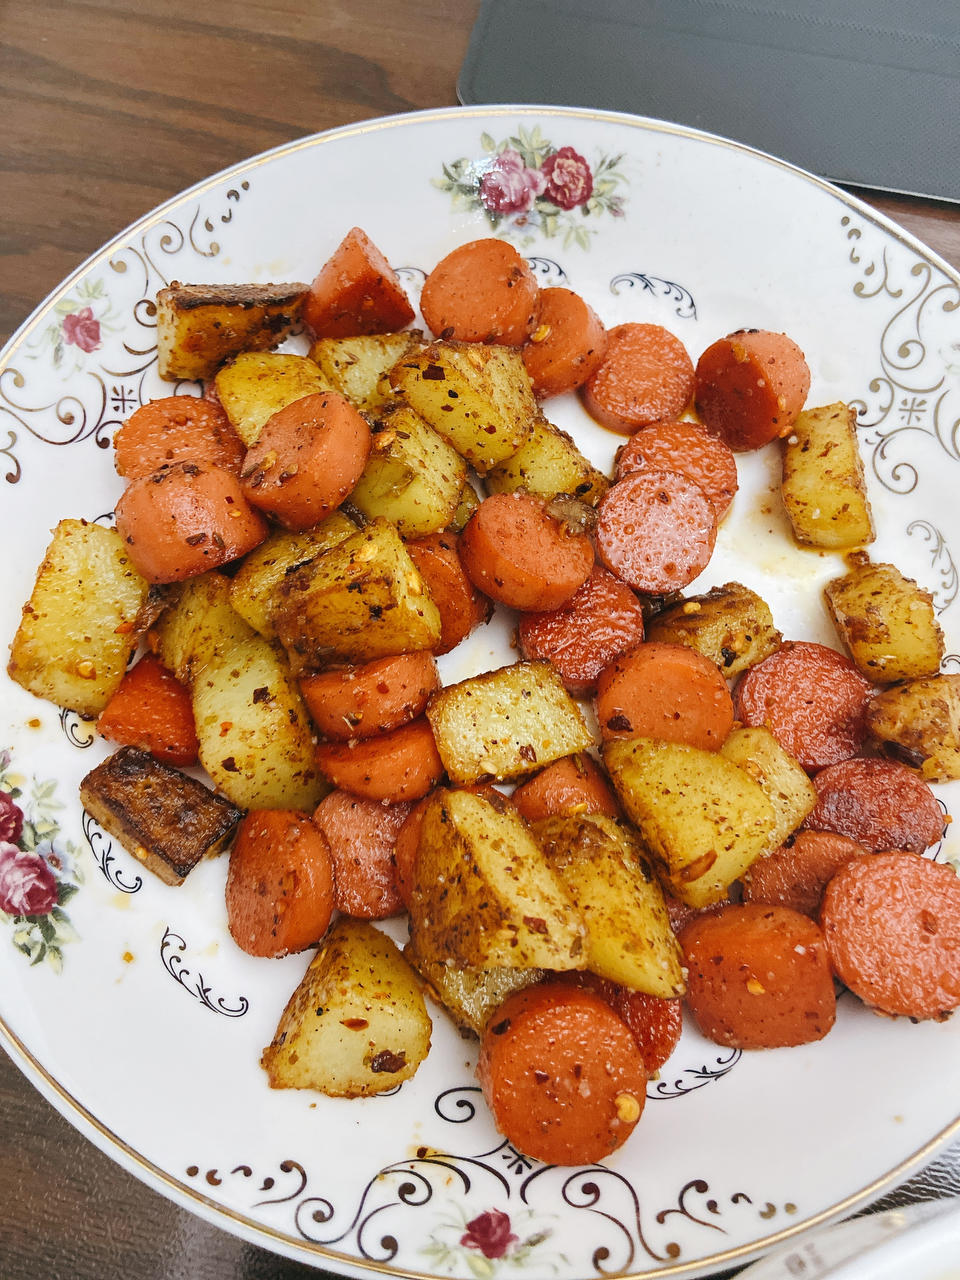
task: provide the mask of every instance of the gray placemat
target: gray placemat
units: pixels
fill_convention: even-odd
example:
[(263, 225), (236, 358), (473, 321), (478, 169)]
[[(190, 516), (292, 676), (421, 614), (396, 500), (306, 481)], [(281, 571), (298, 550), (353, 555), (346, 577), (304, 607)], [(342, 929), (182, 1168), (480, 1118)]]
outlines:
[(928, 0), (907, 7), (895, 0), (805, 0), (795, 7), (757, 0), (483, 0), (457, 89), (462, 103), (518, 103), (572, 105), (627, 111), (685, 124), (741, 141), (841, 183), (960, 201), (960, 3), (956, 0)]

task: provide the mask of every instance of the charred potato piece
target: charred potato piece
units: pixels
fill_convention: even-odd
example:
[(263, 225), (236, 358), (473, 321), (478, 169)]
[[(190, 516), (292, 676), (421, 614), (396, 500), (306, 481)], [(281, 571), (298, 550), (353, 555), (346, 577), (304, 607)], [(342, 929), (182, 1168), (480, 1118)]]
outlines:
[(7, 671), (10, 678), (30, 692), (89, 718), (99, 715), (119, 685), (136, 642), (136, 630), (141, 609), (147, 600), (148, 585), (129, 561), (120, 535), (114, 529), (70, 518), (56, 525), (11, 646)]
[(782, 845), (793, 832), (797, 830), (816, 804), (817, 792), (813, 783), (798, 761), (781, 746), (766, 727), (745, 727), (732, 730), (720, 748), (720, 754), (740, 767), (758, 784), (775, 811), (775, 824), (769, 838), (769, 845), (763, 852), (770, 852)]
[(87, 774), (80, 784), (80, 800), (89, 814), (133, 856), (168, 885), (179, 885), (200, 859), (220, 853), (230, 841), (244, 811), (196, 780), (158, 761), (140, 747), (124, 747)]
[(351, 1098), (374, 1095), (392, 1089), (413, 1076), (429, 1050), (432, 1025), (416, 976), (392, 939), (365, 921), (342, 917), (329, 930), (284, 1011), (271, 1044), (263, 1051), (261, 1062), (272, 1088), (303, 1088), (317, 1090), (329, 1096)]
[(874, 696), (868, 706), (867, 722), (870, 733), (878, 740), (886, 754), (918, 770), (928, 782), (937, 783), (960, 778), (960, 673), (943, 673), (911, 681), (884, 690)]
[(932, 594), (907, 578), (892, 564), (871, 562), (864, 556), (854, 560), (847, 574), (828, 583), (824, 589), (825, 598), (839, 635), (860, 672), (871, 682), (882, 684), (931, 676), (938, 673), (944, 650), (944, 637), (936, 618)]
[(467, 477), (467, 466), (456, 451), (408, 406), (400, 404), (387, 407), (374, 421), (370, 455), (365, 468), (350, 496), (350, 503), (369, 519), (381, 517), (394, 522), (402, 538), (416, 539), (448, 528), (456, 514)]
[(733, 678), (774, 652), (782, 643), (782, 635), (774, 625), (770, 608), (760, 596), (743, 584), (732, 582), (670, 605), (650, 618), (646, 626), (646, 639), (653, 641), (680, 644), (694, 649), (716, 664), (726, 678)]
[(564, 970), (585, 967), (585, 928), (582, 914), (561, 881), (550, 868), (521, 816), (509, 805), (496, 806), (472, 792), (439, 789), (426, 804), (417, 855), (417, 879), (410, 905), (411, 940), (417, 955), (428, 965), (447, 962), (467, 968), (542, 968)]
[(309, 354), (331, 386), (363, 411), (376, 411), (392, 397), (388, 373), (397, 362), (409, 353), (416, 352), (424, 345), (422, 333), (418, 331), (403, 331), (398, 333), (318, 339), (310, 348)]
[(309, 395), (334, 390), (314, 362), (305, 356), (270, 352), (243, 352), (218, 371), (215, 380), (216, 392), (231, 424), (248, 449), (256, 442), (264, 425), (272, 415), (290, 403)]
[(520, 489), (549, 498), (562, 494), (570, 495), (595, 506), (609, 487), (609, 480), (585, 458), (571, 436), (539, 415), (532, 423), (529, 435), (513, 455), (490, 470), (484, 479), (488, 493), (513, 492)]
[(645, 844), (658, 860), (661, 874), (673, 895), (692, 907), (702, 907), (725, 898), (728, 888), (769, 846), (776, 822), (775, 810), (761, 788), (746, 771), (718, 753), (682, 744), (643, 738), (609, 741), (603, 751), (606, 766), (629, 818), (636, 825)]
[(357, 532), (357, 525), (338, 510), (307, 531), (294, 532), (278, 529), (271, 533), (264, 542), (247, 554), (238, 571), (231, 577), (229, 594), (232, 607), (255, 630), (269, 639), (276, 638), (270, 616), (274, 592), (287, 575), (319, 554), (342, 542)]
[(158, 371), (161, 378), (169, 380), (187, 379), (200, 380), (211, 378), (225, 360), (240, 353), (273, 349), (299, 327), (302, 303), (308, 287), (305, 283), (278, 284), (202, 285), (173, 283), (157, 292), (157, 325)]
[(435, 342), (418, 353), (401, 358), (390, 373), (391, 387), (470, 464), (482, 475), (515, 453), (527, 437), (538, 412), (522, 357), (517, 349), (488, 344)]
[(450, 685), (433, 695), (427, 711), (442, 761), (452, 782), (463, 787), (484, 780), (509, 780), (539, 769), (557, 759), (583, 751), (592, 745), (592, 737), (579, 709), (553, 666), (547, 662), (521, 662)]
[(672, 999), (685, 991), (681, 950), (672, 929), (660, 883), (640, 843), (624, 824), (599, 814), (553, 816), (534, 824), (533, 832), (549, 863), (581, 908), (587, 928), (587, 969), (602, 977), (653, 996)]
[(802, 411), (782, 443), (782, 499), (796, 539), (801, 544), (837, 550), (856, 547), (873, 541), (875, 534), (856, 434), (856, 411), (845, 403), (835, 404)]
[(297, 676), (337, 662), (365, 663), (381, 657), (435, 648), (440, 638), (440, 615), (394, 525), (380, 518), (286, 575), (273, 594), (270, 620)]

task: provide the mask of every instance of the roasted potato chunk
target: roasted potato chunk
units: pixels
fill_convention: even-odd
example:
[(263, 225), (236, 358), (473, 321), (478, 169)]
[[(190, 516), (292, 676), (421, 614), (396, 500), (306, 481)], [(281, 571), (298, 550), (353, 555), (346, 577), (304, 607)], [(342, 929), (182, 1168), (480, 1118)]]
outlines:
[(732, 730), (720, 748), (721, 755), (739, 766), (758, 784), (773, 808), (775, 821), (765, 853), (771, 852), (782, 844), (802, 823), (817, 803), (817, 792), (813, 783), (798, 761), (785, 750), (766, 727), (745, 727)]
[(79, 785), (82, 805), (107, 833), (115, 837), (127, 851), (168, 885), (179, 885), (201, 859), (224, 851), (244, 811), (191, 777), (154, 759), (147, 751), (128, 745), (89, 772)]
[(357, 532), (357, 525), (338, 510), (307, 531), (295, 532), (277, 529), (244, 558), (239, 569), (230, 580), (229, 596), (232, 607), (252, 628), (269, 639), (275, 639), (275, 634), (270, 615), (274, 594), (286, 575), (324, 551), (339, 544)]
[(646, 626), (646, 638), (651, 641), (687, 645), (715, 663), (726, 678), (733, 678), (774, 652), (782, 643), (782, 635), (774, 625), (770, 608), (760, 596), (743, 584), (731, 582), (700, 595), (689, 597), (667, 607), (650, 618)]
[(136, 642), (135, 631), (138, 615), (147, 598), (148, 585), (128, 559), (121, 537), (114, 529), (70, 518), (56, 525), (11, 646), (7, 672), (11, 679), (30, 692), (91, 719), (100, 714), (119, 685)]
[(538, 411), (528, 376), (518, 349), (477, 343), (435, 342), (420, 352), (403, 357), (390, 372), (391, 387), (470, 464), (482, 474), (514, 454), (527, 437)]
[(490, 470), (484, 479), (488, 493), (512, 492), (521, 489), (550, 499), (561, 493), (570, 495), (595, 506), (609, 487), (609, 480), (585, 458), (570, 435), (552, 424), (541, 415), (533, 420), (529, 435), (513, 455)]
[(269, 619), (297, 675), (318, 670), (337, 661), (363, 663), (387, 656), (436, 648), (440, 635), (440, 615), (394, 525), (380, 518), (288, 574), (275, 590)]
[(417, 877), (410, 906), (411, 940), (416, 953), (428, 965), (448, 962), (467, 968), (544, 968), (562, 970), (584, 968), (586, 932), (583, 917), (566, 888), (551, 869), (521, 816), (507, 804), (497, 807), (472, 792), (439, 790), (431, 797), (426, 806), (417, 855)]
[(222, 793), (244, 808), (271, 808), (312, 810), (331, 788), (315, 762), (316, 737), (305, 704), (283, 656), (263, 637), (253, 632), (248, 639), (226, 647), (194, 676), (192, 699), (201, 763)]
[(549, 662), (522, 662), (490, 672), (486, 672), (440, 690), (432, 698), (427, 712), (443, 764), (452, 782), (466, 786), (482, 780), (509, 780), (539, 769), (557, 759), (587, 749), (593, 741), (581, 713), (554, 667)]
[(331, 788), (315, 765), (315, 733), (302, 696), (282, 652), (254, 630), (232, 609), (230, 580), (218, 573), (209, 573), (187, 582), (177, 602), (166, 612), (152, 632), (153, 647), (163, 662), (190, 688), (201, 763), (222, 793), (244, 808), (298, 808), (311, 810)]
[(825, 598), (840, 637), (860, 672), (871, 682), (882, 684), (931, 676), (938, 672), (944, 651), (944, 637), (936, 618), (932, 594), (905, 576), (892, 564), (871, 562), (864, 556), (855, 558), (847, 574), (828, 583), (824, 589)]
[(533, 832), (549, 863), (582, 910), (587, 929), (587, 969), (601, 977), (657, 997), (670, 998), (682, 995), (685, 989), (681, 950), (671, 927), (662, 890), (644, 849), (624, 824), (599, 814), (553, 816), (534, 824)]
[(424, 962), (409, 941), (403, 953), (427, 985), (428, 991), (446, 1011), (461, 1030), (480, 1035), (490, 1017), (512, 993), (541, 980), (546, 972), (539, 968), (484, 968), (459, 966), (449, 961)]
[(782, 499), (796, 539), (801, 544), (830, 549), (852, 548), (873, 541), (875, 534), (856, 434), (856, 411), (845, 403), (836, 404), (801, 411), (788, 436), (782, 442)]
[(271, 1044), (263, 1051), (261, 1062), (272, 1088), (312, 1088), (330, 1096), (351, 1098), (382, 1093), (411, 1078), (429, 1051), (432, 1025), (416, 976), (392, 939), (365, 921), (342, 917), (329, 930), (284, 1011)]
[(878, 740), (886, 754), (918, 770), (928, 782), (943, 782), (960, 778), (960, 673), (943, 673), (911, 681), (883, 690), (874, 696), (868, 706), (867, 722), (870, 733)]
[(422, 332), (416, 331), (402, 331), (397, 333), (318, 339), (310, 348), (309, 354), (331, 386), (363, 411), (376, 411), (393, 397), (388, 376), (393, 366), (408, 353), (416, 352), (424, 345)]
[(231, 581), (219, 572), (210, 571), (187, 581), (176, 590), (176, 597), (163, 612), (150, 630), (149, 645), (165, 666), (184, 684), (191, 688), (195, 678), (206, 665), (233, 645), (245, 641), (255, 633), (231, 605)]
[(368, 518), (382, 517), (394, 523), (402, 537), (414, 539), (448, 528), (456, 514), (467, 477), (467, 466), (456, 451), (408, 406), (400, 404), (387, 407), (374, 421), (370, 455), (363, 473), (350, 495), (350, 503)]
[(611, 741), (604, 746), (604, 759), (625, 810), (660, 865), (660, 871), (674, 896), (691, 906), (702, 907), (723, 899), (729, 887), (769, 846), (777, 819), (772, 805), (749, 773), (720, 754), (682, 744), (642, 738)]
[(261, 351), (276, 347), (289, 335), (299, 329), (302, 304), (308, 285), (301, 283), (282, 284), (202, 285), (173, 283), (157, 292), (157, 336), (159, 376), (167, 380), (211, 378), (225, 360), (242, 352)]
[(235, 430), (247, 448), (254, 444), (268, 419), (285, 406), (308, 395), (334, 390), (315, 363), (306, 356), (268, 352), (243, 352), (217, 372), (215, 387), (222, 406)]

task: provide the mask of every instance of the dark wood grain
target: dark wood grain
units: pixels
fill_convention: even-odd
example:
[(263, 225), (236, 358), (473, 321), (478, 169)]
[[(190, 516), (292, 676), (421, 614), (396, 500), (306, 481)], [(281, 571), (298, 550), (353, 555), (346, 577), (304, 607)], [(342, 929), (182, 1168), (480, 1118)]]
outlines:
[[(2, 220), (0, 239), (0, 344), (6, 339), (55, 286), (96, 249), (163, 200), (238, 160), (301, 136), (360, 119), (456, 103), (455, 82), (480, 0), (236, 0), (205, 6), (185, 0), (33, 0), (27, 5), (0, 4), (0, 181)], [(235, 1239), (164, 1200), (107, 1158), (67, 1123), (0, 1052), (0, 1274), (6, 1280), (134, 1278), (144, 1280), (301, 1280), (318, 1273)], [(956, 206), (904, 197), (857, 192), (960, 269), (960, 211)], [(960, 1192), (957, 1165), (945, 1162), (940, 1190)]]

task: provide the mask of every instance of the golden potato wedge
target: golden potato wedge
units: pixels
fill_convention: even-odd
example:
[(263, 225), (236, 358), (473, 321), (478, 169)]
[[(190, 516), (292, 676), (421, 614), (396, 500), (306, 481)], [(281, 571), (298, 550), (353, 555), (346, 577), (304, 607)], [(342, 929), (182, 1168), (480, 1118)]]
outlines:
[(136, 641), (135, 628), (138, 615), (146, 601), (149, 587), (128, 559), (122, 539), (113, 528), (68, 518), (55, 527), (12, 643), (7, 671), (11, 679), (33, 694), (92, 719), (103, 710), (122, 679)]
[(420, 350), (424, 345), (422, 332), (410, 330), (390, 334), (353, 336), (344, 338), (323, 338), (314, 342), (308, 353), (330, 385), (363, 411), (376, 411), (392, 398), (388, 373), (398, 361), (408, 354)]
[(518, 349), (475, 343), (435, 342), (417, 353), (407, 355), (395, 365), (389, 376), (392, 388), (469, 463), (482, 474), (514, 454), (527, 437), (538, 411), (526, 370)]
[(172, 601), (151, 628), (149, 635), (149, 645), (167, 668), (184, 684), (191, 688), (195, 678), (208, 663), (231, 647), (252, 637), (255, 632), (233, 607), (231, 600), (231, 581), (224, 575), (214, 570), (188, 580), (179, 586)]
[(729, 887), (769, 846), (777, 818), (771, 803), (747, 772), (717, 752), (646, 738), (615, 740), (603, 746), (604, 761), (628, 816), (635, 823), (647, 848), (657, 857), (662, 875), (674, 896), (691, 906), (702, 907), (724, 898)]
[(881, 743), (886, 754), (918, 770), (928, 782), (943, 782), (960, 778), (960, 673), (942, 673), (910, 681), (883, 690), (872, 697), (867, 710), (867, 725), (872, 736)]
[(295, 675), (318, 670), (335, 661), (366, 663), (380, 657), (435, 648), (440, 638), (440, 614), (394, 525), (379, 518), (285, 576), (273, 594), (270, 622), (286, 651)]
[(770, 608), (759, 595), (743, 584), (732, 582), (670, 605), (650, 618), (646, 625), (646, 639), (653, 641), (681, 644), (694, 649), (715, 663), (727, 679), (735, 677), (779, 648), (783, 637), (774, 624)]
[(426, 962), (418, 955), (411, 941), (404, 947), (404, 955), (426, 984), (428, 992), (446, 1011), (461, 1030), (480, 1035), (490, 1017), (512, 993), (541, 980), (546, 972), (539, 968), (485, 968), (458, 966), (449, 961)]
[(416, 539), (448, 528), (455, 517), (467, 477), (466, 463), (449, 444), (406, 404), (395, 404), (387, 407), (374, 421), (370, 454), (364, 471), (350, 495), (350, 503), (369, 519), (380, 516), (394, 523), (403, 538)]
[(247, 448), (254, 444), (267, 420), (283, 407), (305, 396), (334, 389), (313, 361), (304, 356), (271, 352), (243, 352), (218, 371), (215, 380), (215, 387), (221, 403), (233, 427)]
[(817, 792), (813, 783), (798, 761), (781, 746), (771, 732), (765, 727), (743, 727), (732, 730), (720, 748), (720, 754), (740, 767), (758, 784), (774, 809), (775, 824), (769, 838), (769, 845), (763, 852), (771, 852), (782, 844), (802, 823), (817, 803)]
[(593, 739), (580, 711), (550, 662), (523, 662), (481, 674), (449, 686), (434, 694), (427, 709), (440, 757), (453, 784), (469, 785), (482, 780), (509, 780), (537, 770), (559, 758), (588, 749)]
[(193, 676), (192, 702), (199, 745), (199, 760), (220, 791), (236, 804), (248, 809), (269, 808), (312, 810), (332, 788), (315, 763), (316, 739), (312, 723), (297, 685), (284, 658), (263, 636), (252, 632), (247, 639), (227, 646)]
[(190, 688), (201, 763), (224, 796), (243, 808), (298, 808), (311, 810), (331, 788), (315, 765), (315, 732), (299, 690), (282, 652), (250, 627), (231, 606), (231, 580), (212, 571), (187, 582), (174, 605), (166, 611), (150, 635), (157, 656)]
[(357, 532), (357, 526), (345, 515), (337, 510), (309, 530), (298, 532), (277, 529), (244, 558), (239, 569), (230, 580), (230, 601), (233, 608), (252, 628), (269, 639), (275, 639), (275, 634), (270, 615), (274, 593), (287, 574), (322, 552), (335, 546)]
[(167, 380), (211, 378), (225, 360), (240, 353), (273, 349), (299, 328), (302, 303), (308, 287), (305, 283), (278, 284), (205, 285), (172, 283), (158, 292), (156, 306), (158, 361), (158, 376)]
[(796, 539), (801, 544), (832, 549), (853, 548), (873, 541), (875, 534), (856, 433), (856, 411), (845, 403), (803, 410), (782, 442), (782, 499)]
[(560, 494), (568, 494), (595, 506), (607, 491), (610, 481), (587, 460), (570, 435), (539, 415), (532, 421), (530, 433), (514, 454), (488, 471), (484, 480), (488, 493), (513, 492), (519, 489), (550, 498)]
[(936, 617), (932, 594), (906, 577), (892, 564), (870, 562), (866, 556), (852, 557), (851, 567), (845, 575), (829, 582), (824, 589), (825, 599), (839, 635), (857, 668), (870, 682), (882, 684), (933, 676), (938, 672), (944, 651), (944, 637)]
[(429, 1051), (432, 1025), (416, 976), (391, 938), (367, 922), (341, 916), (328, 932), (283, 1013), (271, 1044), (263, 1051), (261, 1062), (272, 1088), (310, 1088), (331, 1096), (351, 1098), (382, 1093), (411, 1078)]
[(450, 962), (459, 967), (575, 970), (584, 967), (586, 932), (582, 914), (550, 866), (520, 815), (509, 805), (495, 807), (488, 800), (471, 792), (439, 789), (426, 804), (417, 855), (417, 878), (410, 906), (411, 939), (416, 953), (428, 965)]
[(533, 825), (533, 832), (550, 865), (580, 907), (587, 927), (587, 969), (602, 977), (653, 996), (671, 999), (685, 992), (682, 953), (671, 925), (660, 883), (641, 845), (625, 824), (600, 814), (552, 816)]

